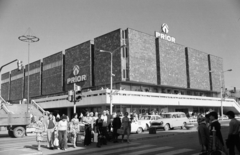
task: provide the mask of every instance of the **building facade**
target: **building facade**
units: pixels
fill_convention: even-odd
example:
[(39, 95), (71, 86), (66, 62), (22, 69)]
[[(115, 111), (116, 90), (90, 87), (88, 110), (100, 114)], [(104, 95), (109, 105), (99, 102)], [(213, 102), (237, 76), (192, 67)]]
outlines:
[[(103, 50), (113, 52), (113, 88), (116, 90), (137, 91), (142, 92), (172, 94), (213, 97), (219, 96), (221, 85), (219, 73), (223, 70), (223, 62), (222, 58), (205, 53), (186, 46), (175, 43), (175, 38), (174, 41), (165, 34), (165, 37), (159, 37), (141, 32), (133, 29), (127, 28), (126, 30), (118, 29), (103, 35), (94, 38), (94, 41), (87, 41), (42, 59), (34, 62), (30, 64), (30, 92), (29, 94), (31, 99), (38, 99), (50, 97), (66, 95), (68, 91), (73, 89), (74, 83), (82, 87), (83, 92), (105, 89), (110, 89), (110, 54), (99, 50)], [(2, 74), (1, 94), (4, 99), (13, 103), (17, 103), (24, 98), (27, 98), (28, 78), (28, 66), (26, 65), (24, 70), (20, 71), (16, 70)], [(55, 109), (52, 105), (44, 109)], [(224, 86), (224, 77), (222, 77), (222, 83)], [(55, 108), (62, 108), (56, 106)]]

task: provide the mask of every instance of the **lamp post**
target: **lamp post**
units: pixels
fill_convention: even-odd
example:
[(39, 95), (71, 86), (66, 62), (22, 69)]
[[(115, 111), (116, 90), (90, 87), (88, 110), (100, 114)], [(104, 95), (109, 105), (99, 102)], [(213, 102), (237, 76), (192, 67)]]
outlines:
[(27, 35), (23, 35), (18, 37), (19, 40), (25, 42), (29, 43), (28, 44), (28, 86), (27, 91), (28, 89), (27, 100), (27, 113), (28, 111), (28, 105), (30, 101), (29, 92), (29, 76), (30, 66), (29, 68), (30, 64), (29, 66), (30, 58), (30, 43), (34, 43), (39, 41), (40, 39), (37, 37), (30, 34), (30, 28), (28, 28), (27, 33)]
[[(222, 101), (223, 99), (222, 94), (223, 96), (223, 92), (222, 88), (223, 90), (222, 76), (224, 72), (229, 72), (233, 70), (231, 69), (230, 69), (223, 71), (219, 72), (220, 78), (220, 83), (221, 87), (220, 91), (221, 99), (221, 120), (223, 120), (223, 106)], [(209, 71), (212, 73), (214, 73), (214, 71)]]
[(108, 53), (110, 53), (111, 57), (110, 58), (111, 63), (110, 66), (110, 113), (112, 116), (112, 76), (114, 76), (114, 74), (112, 72), (112, 57), (115, 51), (116, 51), (126, 46), (127, 45), (123, 45), (117, 48), (112, 51), (100, 50), (100, 52), (105, 53), (103, 52)]

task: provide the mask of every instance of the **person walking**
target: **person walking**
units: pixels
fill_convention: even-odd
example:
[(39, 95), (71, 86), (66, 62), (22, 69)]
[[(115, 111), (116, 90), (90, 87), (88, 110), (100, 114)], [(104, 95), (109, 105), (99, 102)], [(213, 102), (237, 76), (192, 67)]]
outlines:
[(121, 114), (117, 113), (116, 116), (116, 118), (115, 116), (112, 123), (113, 127), (113, 137), (114, 143), (117, 143), (118, 142), (118, 138), (119, 134), (118, 135), (117, 130), (121, 128), (121, 124), (122, 126), (121, 120), (119, 116)]
[[(219, 122), (218, 121), (218, 116), (217, 112), (213, 112), (215, 111), (209, 113), (209, 118), (211, 122), (210, 127), (210, 136), (213, 136), (213, 130), (217, 131), (216, 132), (215, 144), (216, 150), (222, 151), (225, 152), (224, 144), (221, 132), (221, 126)], [(212, 143), (210, 143), (211, 145), (209, 149), (210, 149), (210, 152), (213, 148), (212, 147)]]
[(42, 115), (40, 118), (39, 116), (39, 121), (37, 121), (36, 126), (36, 140), (38, 143), (38, 151), (42, 150), (41, 149), (40, 146), (41, 148), (41, 144), (40, 144), (43, 140), (43, 133), (45, 130), (45, 126), (44, 121), (43, 123), (44, 118)]
[(107, 139), (108, 135), (107, 133), (108, 121), (107, 112), (104, 110), (102, 115), (101, 118), (103, 122), (102, 123), (102, 133)]
[(87, 146), (91, 144), (92, 133), (93, 125), (93, 119), (94, 118), (90, 117), (90, 113), (88, 112), (86, 112), (86, 117), (83, 118), (83, 122), (85, 123), (85, 134), (84, 145)]
[(58, 126), (58, 131), (59, 139), (60, 149), (65, 150), (67, 150), (67, 130), (68, 126), (67, 117), (64, 115), (63, 115), (61, 120), (59, 121)]
[(47, 121), (47, 139), (48, 143), (47, 147), (53, 149), (54, 135), (55, 123), (56, 123), (53, 117), (53, 114), (51, 113), (49, 113), (49, 119)]
[(130, 119), (128, 117), (128, 112), (126, 112), (125, 111), (124, 116), (122, 119), (122, 127), (124, 132), (122, 136), (122, 143), (123, 141), (125, 133), (127, 136), (127, 142), (130, 143), (129, 139), (130, 133)]
[(200, 115), (199, 115), (197, 120), (198, 122), (198, 132), (199, 142), (202, 147), (202, 151), (201, 152), (203, 153), (207, 151), (208, 151), (209, 139), (209, 130), (206, 124), (206, 122), (205, 117), (204, 117)]
[(76, 148), (76, 144), (77, 134), (79, 131), (79, 125), (78, 114), (76, 113), (75, 112), (74, 117), (71, 121), (70, 128), (70, 130), (72, 134), (72, 138), (73, 140), (72, 139), (73, 145), (73, 147)]
[(227, 145), (229, 149), (229, 155), (235, 155), (235, 146), (240, 154), (240, 146), (239, 133), (240, 123), (235, 117), (235, 113), (233, 111), (229, 111), (226, 113), (229, 119), (231, 119), (231, 121), (229, 123), (229, 130), (228, 134)]

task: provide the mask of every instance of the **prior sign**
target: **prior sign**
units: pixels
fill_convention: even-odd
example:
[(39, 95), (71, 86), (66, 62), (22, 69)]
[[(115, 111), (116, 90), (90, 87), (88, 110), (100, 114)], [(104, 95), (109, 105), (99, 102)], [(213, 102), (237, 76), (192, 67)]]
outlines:
[(87, 79), (87, 75), (78, 75), (80, 71), (80, 67), (77, 65), (76, 64), (73, 68), (73, 75), (75, 76), (67, 79), (67, 84), (76, 83), (77, 82), (86, 81)]
[(161, 33), (159, 32), (155, 32), (155, 36), (156, 38), (160, 38), (171, 42), (175, 43), (175, 38), (168, 35), (167, 35), (169, 31), (169, 28), (167, 24), (165, 23), (163, 24), (162, 24), (161, 28), (162, 32)]

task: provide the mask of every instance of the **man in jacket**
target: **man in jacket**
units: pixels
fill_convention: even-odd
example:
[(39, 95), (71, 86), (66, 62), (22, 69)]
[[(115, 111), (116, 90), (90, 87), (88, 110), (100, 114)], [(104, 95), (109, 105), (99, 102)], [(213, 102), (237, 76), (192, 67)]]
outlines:
[(118, 138), (119, 134), (118, 136), (117, 130), (121, 128), (121, 120), (119, 116), (119, 112), (117, 115), (116, 113), (116, 118), (115, 116), (112, 123), (113, 127), (113, 135), (114, 143), (117, 143), (118, 142)]
[(55, 122), (56, 124), (54, 117), (53, 119), (53, 114), (51, 113), (49, 113), (49, 119), (48, 119), (46, 124), (47, 130), (47, 137), (48, 143), (47, 147), (49, 148), (53, 148), (54, 136)]
[(239, 133), (240, 123), (239, 121), (235, 119), (235, 115), (233, 111), (228, 111), (227, 114), (228, 118), (232, 120), (230, 121), (229, 126), (229, 131), (228, 136), (227, 145), (229, 149), (229, 155), (235, 155), (235, 145), (238, 151), (239, 153), (240, 151), (240, 146)]

